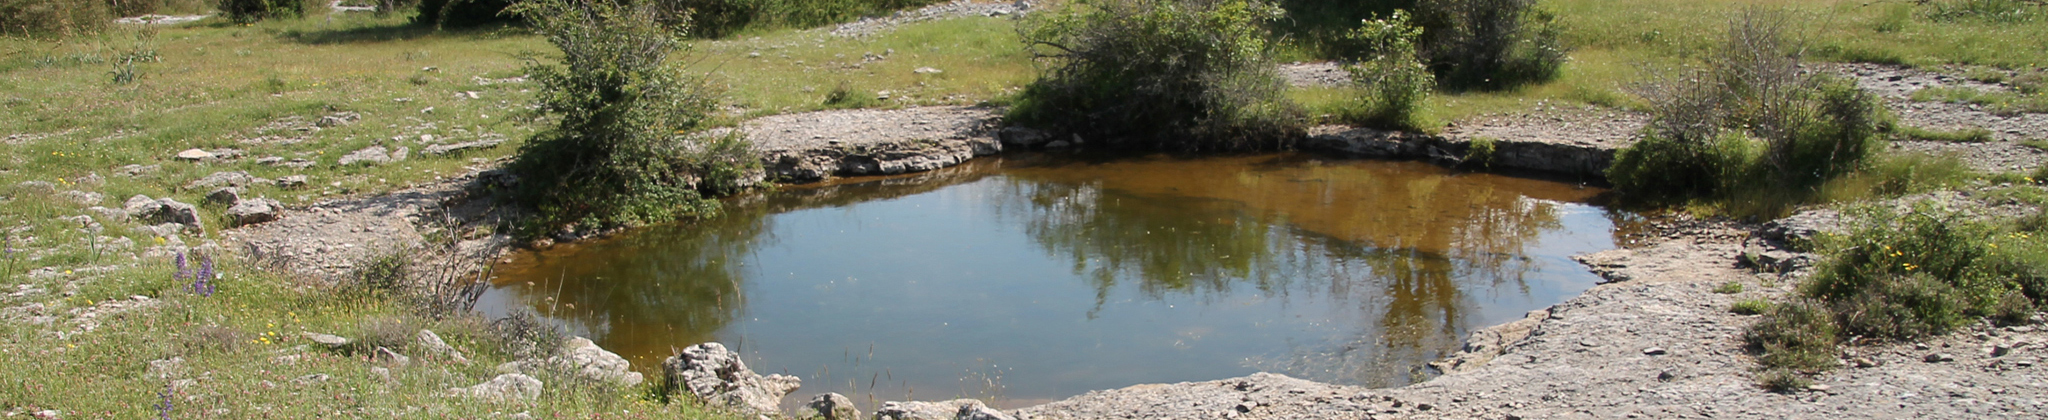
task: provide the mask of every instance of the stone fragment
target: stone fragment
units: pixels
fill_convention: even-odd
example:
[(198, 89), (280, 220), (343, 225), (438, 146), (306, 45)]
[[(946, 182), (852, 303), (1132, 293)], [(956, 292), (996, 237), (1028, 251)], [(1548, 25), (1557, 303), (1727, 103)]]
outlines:
[(57, 187), (54, 183), (47, 181), (24, 181), (17, 184), (18, 188), (34, 192), (42, 192), (46, 193), (55, 192)]
[(930, 67), (920, 67), (913, 70), (913, 73), (918, 74), (939, 74), (944, 72), (942, 70)]
[(448, 344), (437, 334), (430, 330), (422, 329), (416, 336), (416, 340), (427, 353), (446, 357), (449, 361), (465, 365), (469, 364), (469, 360), (458, 350)]
[(308, 177), (305, 175), (292, 175), (279, 178), (275, 183), (279, 188), (286, 189), (295, 189), (305, 187), (308, 183)]
[(139, 195), (128, 200), (128, 208), (131, 216), (146, 223), (157, 224), (176, 224), (185, 229), (198, 230), (203, 228), (197, 208), (192, 205), (176, 201), (170, 198), (162, 198), (149, 203), (137, 203), (137, 198), (148, 199)]
[(1040, 130), (1030, 128), (1013, 126), (1001, 129), (997, 134), (999, 141), (1005, 146), (1032, 148), (1045, 143), (1050, 139), (1050, 135)]
[(346, 338), (334, 335), (311, 332), (303, 332), (302, 336), (315, 343), (323, 345), (330, 348), (339, 348), (349, 344), (350, 340)]
[(641, 373), (631, 371), (629, 363), (617, 354), (605, 350), (584, 337), (574, 337), (564, 343), (559, 356), (550, 358), (550, 362), (572, 373), (580, 379), (602, 382), (609, 382), (625, 386), (637, 385), (644, 380)]
[(373, 357), (375, 359), (397, 367), (404, 367), (409, 366), (411, 362), (411, 358), (386, 347), (378, 347), (375, 351)]
[(861, 414), (850, 399), (838, 393), (826, 393), (817, 395), (799, 411), (797, 418), (833, 420), (861, 420)]
[[(992, 408), (977, 400), (968, 400), (969, 402), (960, 406), (955, 415), (954, 420), (1016, 420), (1015, 418)], [(1424, 406), (1421, 410), (1428, 410), (1430, 407)]]
[(233, 227), (237, 227), (274, 221), (280, 218), (279, 214), (282, 209), (282, 203), (269, 199), (260, 198), (239, 201), (227, 210), (226, 215)]
[(115, 173), (120, 176), (131, 177), (139, 177), (152, 174), (161, 168), (160, 165), (150, 165), (128, 164), (115, 169)]
[(530, 401), (538, 398), (543, 389), (544, 384), (540, 381), (524, 374), (510, 373), (499, 375), (491, 380), (474, 386), (461, 388), (451, 388), (449, 394), (456, 396), (465, 396), (482, 400), (498, 402), (510, 402), (524, 400)]
[(774, 415), (779, 413), (779, 402), (783, 396), (800, 387), (800, 378), (777, 374), (764, 377), (748, 369), (736, 353), (729, 351), (721, 344), (713, 342), (691, 346), (664, 361), (664, 370), (671, 382), (668, 387), (691, 393), (711, 405), (757, 415)]
[(223, 187), (245, 187), (260, 183), (269, 183), (269, 180), (252, 176), (244, 171), (224, 171), (211, 174), (198, 180), (193, 181), (187, 184), (186, 189), (199, 189)]
[(212, 204), (229, 206), (233, 206), (241, 201), (240, 194), (240, 189), (236, 187), (220, 187), (208, 193), (205, 198), (207, 203)]
[(1655, 356), (1668, 354), (1668, 351), (1666, 349), (1659, 347), (1649, 347), (1642, 350), (1642, 354)]
[(331, 379), (331, 375), (319, 373), (300, 376), (294, 379), (293, 382), (299, 385), (310, 385), (325, 382)]
[(965, 411), (974, 411), (971, 407), (983, 405), (980, 401), (971, 399), (957, 399), (948, 401), (933, 402), (919, 401), (894, 401), (886, 402), (875, 412), (873, 420), (954, 420)]
[(213, 158), (215, 154), (201, 149), (194, 148), (181, 151), (174, 156), (178, 160), (193, 162), (201, 161)]
[(472, 150), (493, 148), (503, 143), (503, 139), (486, 139), (467, 142), (441, 145), (431, 145), (423, 149), (423, 153), (430, 155), (441, 155)]
[(343, 156), (337, 161), (337, 165), (346, 166), (358, 163), (381, 164), (391, 163), (395, 160), (389, 150), (382, 146), (370, 146), (350, 153)]
[(1929, 354), (1922, 358), (1925, 363), (1932, 363), (1949, 362), (1954, 361), (1954, 356), (1947, 353), (1932, 353), (1934, 354)]

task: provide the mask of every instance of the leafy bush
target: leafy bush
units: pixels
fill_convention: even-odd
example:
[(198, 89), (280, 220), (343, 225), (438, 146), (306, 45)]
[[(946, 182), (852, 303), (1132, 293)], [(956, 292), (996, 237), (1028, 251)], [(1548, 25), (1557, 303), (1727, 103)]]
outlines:
[[(1841, 302), (1866, 298), (1869, 291), (1906, 293), (1905, 302), (1939, 306), (1916, 311), (1915, 315), (1938, 325), (1966, 311), (1980, 314), (2009, 289), (2009, 279), (1993, 271), (1989, 238), (1994, 235), (1990, 226), (1968, 219), (1965, 213), (1944, 208), (1931, 201), (1918, 201), (1904, 215), (1885, 208), (1862, 208), (1854, 211), (1855, 219), (1863, 221), (1819, 268), (1801, 290), (1805, 295), (1830, 302)], [(1942, 290), (1938, 286), (1918, 284), (1918, 280), (1901, 282), (1900, 277), (1927, 276), (1945, 284), (1962, 303), (1952, 306), (1940, 301), (1915, 301), (1911, 298), (1928, 289)]]
[(1355, 84), (1363, 93), (1357, 106), (1348, 112), (1347, 119), (1356, 124), (1386, 128), (1414, 130), (1424, 127), (1426, 123), (1419, 121), (1421, 108), (1435, 84), (1435, 79), (1418, 57), (1415, 43), (1423, 31), (1410, 23), (1410, 16), (1403, 11), (1395, 10), (1389, 17), (1364, 21), (1360, 27), (1349, 34), (1349, 38), (1362, 45), (1365, 51), (1361, 62), (1347, 67)]
[(1851, 298), (1835, 300), (1835, 310), (1844, 333), (1861, 336), (1897, 339), (1913, 339), (1946, 333), (1968, 321), (1964, 313), (1966, 305), (1956, 294), (1956, 289), (1942, 281), (1923, 273), (1907, 275), (1890, 275), (1877, 278), (1868, 283)]
[(1551, 15), (1537, 9), (1534, 0), (1282, 0), (1281, 4), (1290, 15), (1279, 27), (1292, 38), (1302, 40), (1326, 58), (1351, 60), (1370, 56), (1370, 47), (1348, 34), (1360, 21), (1388, 15), (1398, 10), (1405, 10), (1422, 33), (1417, 40), (1418, 53), (1440, 84), (1454, 90), (1486, 90), (1507, 88), (1553, 79), (1566, 57), (1567, 49), (1559, 40), (1559, 29)]
[(1761, 299), (1745, 299), (1737, 302), (1731, 305), (1730, 312), (1740, 315), (1756, 315), (1764, 313), (1769, 310), (1771, 306), (1768, 301)]
[(413, 22), (422, 25), (432, 25), (438, 28), (451, 27), (466, 27), (486, 24), (507, 22), (517, 20), (514, 14), (506, 13), (506, 9), (513, 4), (514, 0), (419, 0), (416, 5), (418, 12), (415, 16)]
[(1755, 324), (1743, 334), (1743, 341), (1754, 350), (1761, 351), (1759, 362), (1767, 369), (1788, 369), (1806, 372), (1816, 372), (1834, 367), (1838, 362), (1835, 346), (1840, 338), (1833, 314), (1827, 311), (1823, 304), (1804, 300), (1796, 300), (1775, 305)]
[(1737, 185), (1763, 185), (1773, 193), (1744, 192), (1752, 196), (1814, 197), (1821, 184), (1862, 168), (1897, 126), (1878, 98), (1847, 80), (1821, 75), (1801, 75), (1798, 51), (1784, 36), (1785, 18), (1778, 14), (1753, 10), (1735, 17), (1724, 45), (1714, 53), (1706, 69), (1644, 85), (1639, 91), (1651, 105), (1653, 120), (1646, 129), (1646, 139), (1618, 153), (1616, 163), (1609, 168), (1609, 179), (1625, 194), (1651, 200), (1723, 197)]
[(521, 178), (515, 198), (539, 211), (533, 227), (548, 230), (570, 227), (597, 229), (657, 222), (714, 209), (716, 203), (702, 198), (703, 193), (725, 193), (741, 186), (747, 168), (759, 165), (737, 135), (709, 138), (691, 138), (717, 104), (714, 92), (698, 78), (687, 77), (666, 60), (678, 46), (680, 33), (656, 20), (655, 10), (603, 0), (528, 0), (508, 9), (524, 18), (563, 53), (559, 64), (547, 64), (533, 58), (525, 70), (539, 85), (537, 110), (555, 123), (524, 145), (508, 169)]
[(0, 0), (0, 34), (16, 35), (55, 36), (96, 32), (106, 27), (114, 16), (107, 3), (100, 1), (87, 1), (71, 0), (61, 1), (39, 0)]
[(219, 0), (215, 7), (228, 19), (238, 23), (248, 23), (266, 19), (296, 18), (304, 16), (310, 11), (316, 11), (321, 7), (326, 7), (324, 3), (318, 3), (308, 0)]
[(1768, 369), (1758, 374), (1756, 379), (1761, 386), (1773, 392), (1788, 393), (1804, 390), (1813, 385), (1812, 381), (1804, 376), (1789, 369)]
[(1022, 30), (1029, 49), (1038, 57), (1051, 63), (1050, 69), (1021, 93), (1009, 115), (1010, 121), (1082, 135), (1124, 149), (1202, 151), (1276, 149), (1300, 135), (1304, 122), (1302, 109), (1285, 98), (1286, 83), (1276, 71), (1265, 25), (1280, 16), (1279, 9), (1253, 0), (1082, 0), (1071, 4), (1064, 12), (1038, 14)]

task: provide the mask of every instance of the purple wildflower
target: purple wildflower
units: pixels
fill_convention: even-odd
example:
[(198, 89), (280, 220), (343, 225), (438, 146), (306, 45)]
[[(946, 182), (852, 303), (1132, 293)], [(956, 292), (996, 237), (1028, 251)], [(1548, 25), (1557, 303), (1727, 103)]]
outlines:
[(213, 259), (208, 255), (201, 255), (201, 264), (199, 270), (196, 274), (193, 287), (196, 294), (209, 297), (215, 292), (216, 288), (210, 281), (215, 278)]
[(174, 280), (181, 280), (191, 276), (190, 268), (189, 268), (185, 254), (181, 252), (175, 254), (174, 262), (177, 270), (174, 274)]
[(171, 414), (173, 410), (173, 403), (172, 396), (174, 391), (171, 382), (166, 382), (165, 389), (159, 395), (162, 401), (158, 406), (160, 413), (160, 418), (166, 420), (172, 419)]

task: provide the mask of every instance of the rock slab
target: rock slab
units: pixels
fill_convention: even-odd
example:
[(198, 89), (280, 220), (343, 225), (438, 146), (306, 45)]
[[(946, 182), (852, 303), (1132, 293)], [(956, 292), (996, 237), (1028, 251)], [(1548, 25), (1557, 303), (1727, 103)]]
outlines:
[(756, 415), (774, 415), (779, 413), (778, 404), (783, 397), (801, 386), (801, 381), (796, 377), (778, 374), (761, 376), (747, 368), (737, 353), (727, 350), (722, 344), (713, 342), (691, 346), (664, 361), (664, 370), (667, 375), (669, 389), (687, 392), (700, 398), (708, 404)]

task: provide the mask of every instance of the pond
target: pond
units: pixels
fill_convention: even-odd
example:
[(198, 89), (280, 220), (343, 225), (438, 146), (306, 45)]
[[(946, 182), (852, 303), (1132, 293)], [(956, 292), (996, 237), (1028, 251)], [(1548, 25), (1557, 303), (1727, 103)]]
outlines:
[(785, 405), (825, 391), (846, 394), (867, 410), (886, 400), (980, 398), (1007, 409), (1133, 384), (1212, 380), (1266, 371), (1333, 383), (1397, 386), (1429, 378), (1427, 363), (1457, 350), (1468, 331), (1512, 320), (1578, 294), (1598, 280), (1568, 256), (1614, 247), (1615, 223), (1626, 215), (1585, 203), (1603, 190), (1565, 183), (1450, 170), (1423, 163), (1331, 159), (1284, 154), (1206, 158), (990, 157), (933, 173), (794, 187), (729, 199), (719, 218), (636, 230), (616, 237), (518, 255), (498, 268), (498, 280), (479, 305), (489, 314), (531, 311), (626, 357), (652, 377), (673, 350), (706, 341), (724, 342), (758, 372), (797, 374), (805, 384)]

